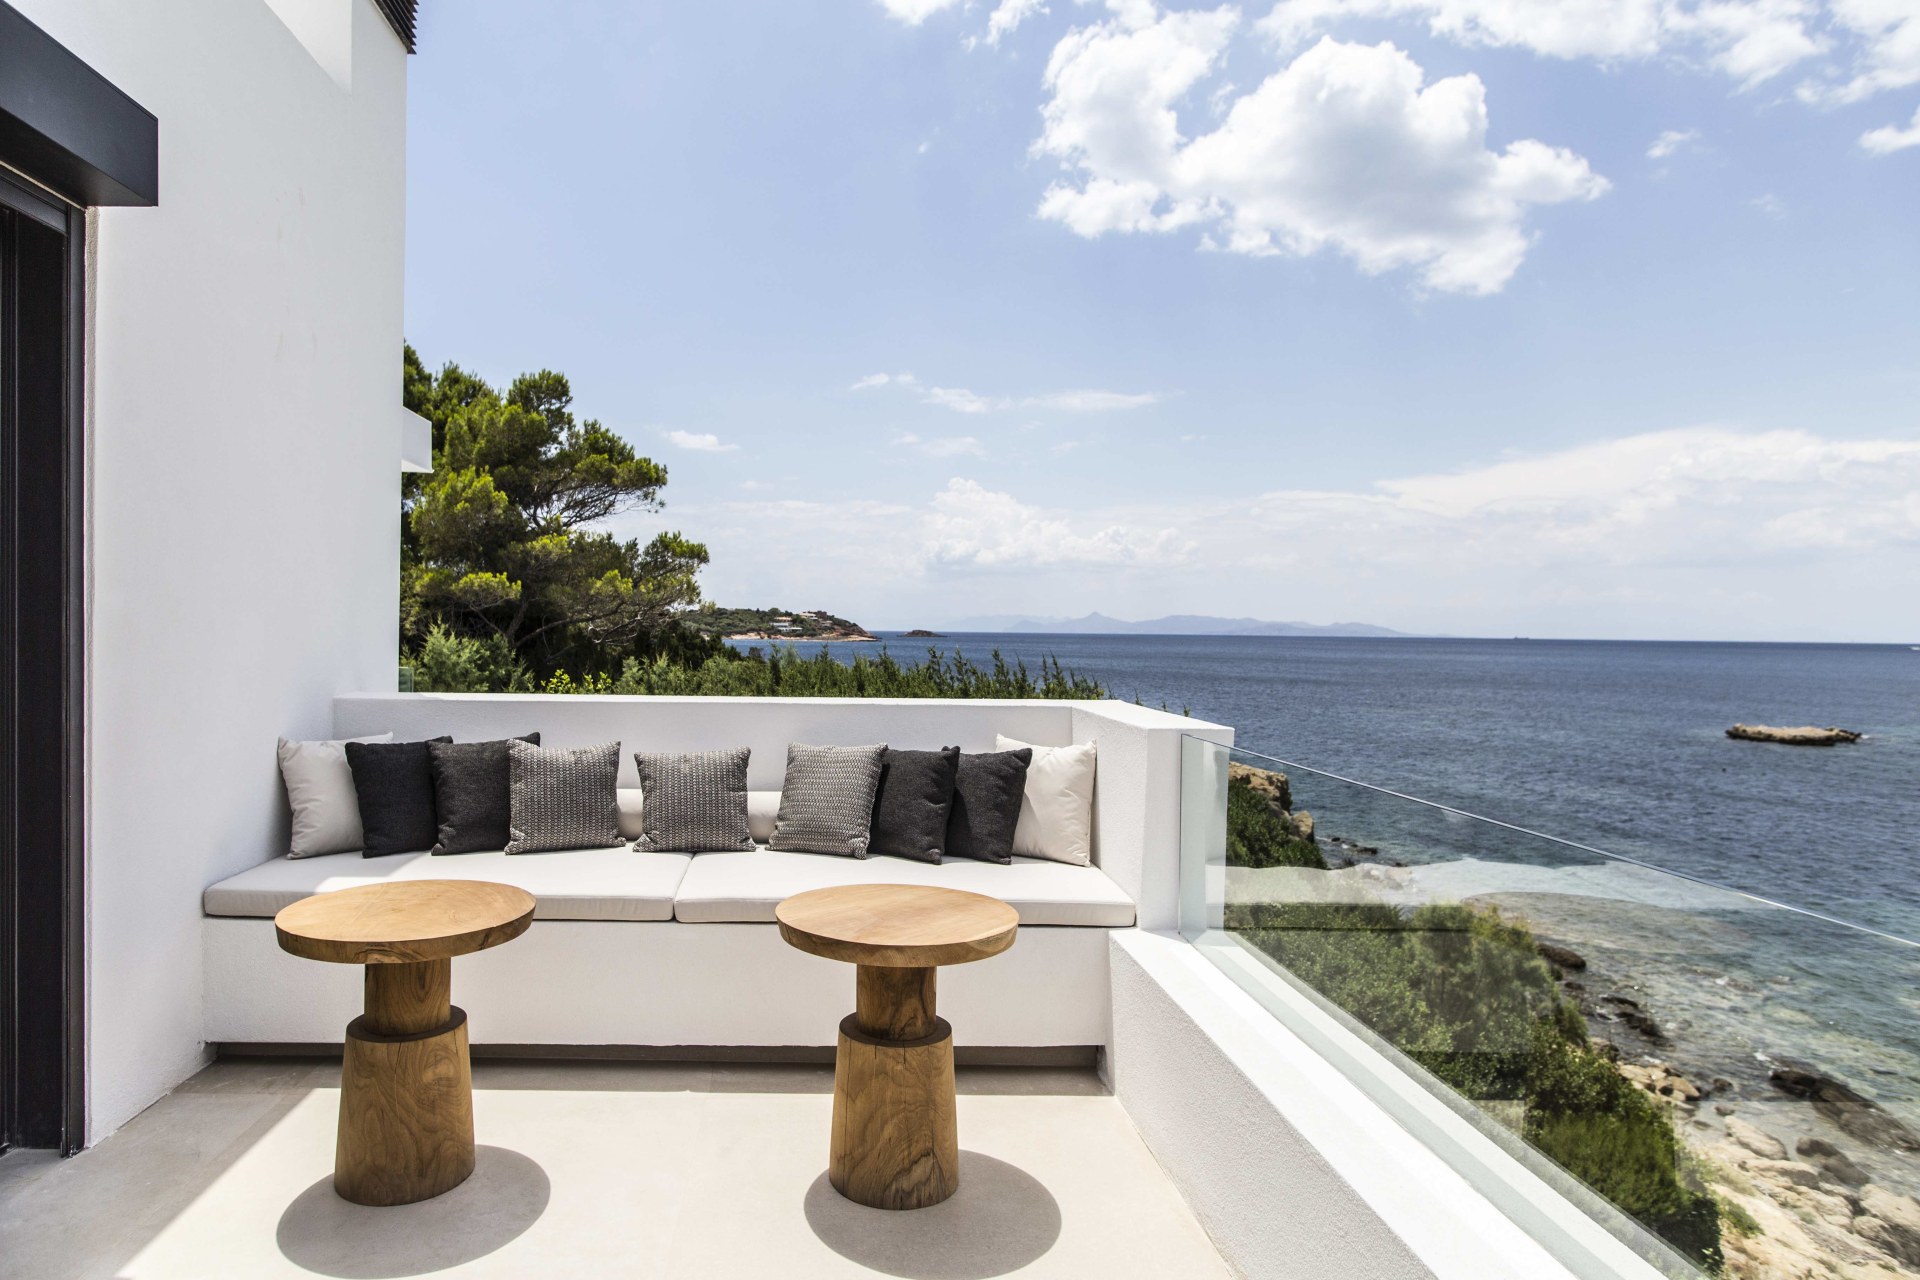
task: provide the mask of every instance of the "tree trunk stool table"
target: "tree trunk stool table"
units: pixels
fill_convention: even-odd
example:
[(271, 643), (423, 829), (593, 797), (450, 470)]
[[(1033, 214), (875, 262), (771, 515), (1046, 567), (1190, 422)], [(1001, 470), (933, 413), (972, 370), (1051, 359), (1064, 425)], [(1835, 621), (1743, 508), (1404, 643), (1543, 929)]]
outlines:
[(468, 1031), (465, 1011), (450, 1004), (451, 958), (506, 943), (528, 930), (535, 907), (534, 897), (515, 887), (483, 881), (422, 880), (362, 886), (314, 895), (288, 906), (274, 917), (279, 946), (298, 957), (365, 966), (364, 1012), (346, 1027), (334, 1186), (341, 1198), (363, 1205), (394, 1206), (428, 1199), (454, 1188), (471, 1174), (475, 1161)]
[(1017, 912), (1000, 900), (980, 894), (923, 886), (853, 885), (812, 890), (786, 899), (775, 910), (781, 934), (790, 945), (815, 955), (856, 964), (856, 1012), (843, 1019), (839, 1026), (829, 1172), (830, 1184), (846, 1198), (877, 1209), (914, 1209), (939, 1203), (955, 1193), (959, 1180), (952, 1027), (935, 1013), (936, 967), (994, 957), (1012, 945), (1018, 926)]

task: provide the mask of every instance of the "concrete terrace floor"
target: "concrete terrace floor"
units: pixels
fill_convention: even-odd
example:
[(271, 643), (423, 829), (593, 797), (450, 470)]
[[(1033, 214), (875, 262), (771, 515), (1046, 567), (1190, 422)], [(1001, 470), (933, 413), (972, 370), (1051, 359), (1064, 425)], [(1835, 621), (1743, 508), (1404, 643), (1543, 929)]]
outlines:
[(478, 1168), (462, 1187), (425, 1204), (375, 1210), (345, 1203), (330, 1190), (339, 1064), (306, 1058), (217, 1061), (96, 1147), (66, 1161), (32, 1151), (0, 1156), (0, 1270), (8, 1279), (263, 1280), (273, 1277), (714, 1277), (776, 1275), (786, 1279), (883, 1275), (928, 1280), (978, 1280), (1001, 1275), (1202, 1280), (1231, 1274), (1118, 1105), (1090, 1071), (966, 1067), (959, 1071), (962, 1189), (942, 1206), (906, 1213), (866, 1209), (841, 1199), (825, 1181), (832, 1080), (831, 1067), (630, 1063), (474, 1063)]

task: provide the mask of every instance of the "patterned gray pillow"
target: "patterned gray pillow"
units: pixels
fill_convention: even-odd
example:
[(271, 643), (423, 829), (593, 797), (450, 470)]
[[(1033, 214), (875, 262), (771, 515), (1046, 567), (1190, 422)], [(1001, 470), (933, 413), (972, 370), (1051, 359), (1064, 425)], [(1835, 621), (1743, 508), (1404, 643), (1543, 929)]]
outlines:
[(768, 847), (777, 850), (847, 855), (862, 859), (867, 856), (875, 799), (886, 749), (884, 745), (845, 747), (790, 744), (776, 825)]
[(687, 753), (636, 753), (634, 759), (642, 790), (641, 835), (633, 842), (637, 850), (691, 852), (750, 850), (755, 847), (748, 825), (747, 787), (748, 747), (731, 750)]
[(510, 837), (504, 851), (510, 854), (619, 845), (617, 789), (619, 742), (574, 749), (548, 749), (513, 740), (509, 745), (510, 803)]

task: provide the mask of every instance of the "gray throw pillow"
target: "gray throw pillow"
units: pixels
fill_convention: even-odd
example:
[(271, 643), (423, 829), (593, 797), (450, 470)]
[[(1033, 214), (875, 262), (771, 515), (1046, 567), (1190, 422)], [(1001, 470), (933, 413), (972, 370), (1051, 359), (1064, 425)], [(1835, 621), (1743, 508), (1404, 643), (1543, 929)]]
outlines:
[(877, 787), (886, 750), (885, 745), (840, 747), (790, 744), (776, 823), (769, 847), (775, 850), (846, 855), (861, 858), (867, 857)]
[[(438, 837), (430, 852), (441, 855), (504, 849), (511, 838), (511, 777), (509, 739), (467, 743), (429, 743), (429, 748), (438, 821)], [(541, 738), (536, 731), (516, 740), (538, 747)]]
[(619, 742), (574, 749), (546, 749), (518, 741), (508, 743), (510, 783), (510, 838), (504, 849), (509, 854), (620, 845), (617, 790)]
[(636, 753), (634, 759), (642, 790), (641, 834), (634, 842), (635, 849), (649, 851), (700, 852), (754, 849), (748, 822), (747, 789), (748, 747), (730, 750), (687, 753)]

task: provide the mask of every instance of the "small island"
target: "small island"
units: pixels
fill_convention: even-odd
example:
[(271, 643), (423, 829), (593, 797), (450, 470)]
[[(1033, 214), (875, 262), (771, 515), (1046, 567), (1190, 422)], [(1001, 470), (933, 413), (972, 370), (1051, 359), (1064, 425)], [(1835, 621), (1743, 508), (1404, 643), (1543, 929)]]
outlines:
[(837, 642), (874, 642), (876, 637), (856, 623), (821, 610), (795, 611), (779, 609), (724, 608), (710, 603), (682, 618), (684, 625), (702, 635), (730, 640)]
[(1835, 727), (1800, 726), (1787, 728), (1761, 725), (1737, 724), (1726, 730), (1726, 736), (1731, 739), (1805, 746), (1828, 746), (1858, 742), (1863, 735), (1857, 732)]
[(914, 629), (902, 633), (902, 638), (915, 639), (945, 638), (942, 633), (924, 629)]

